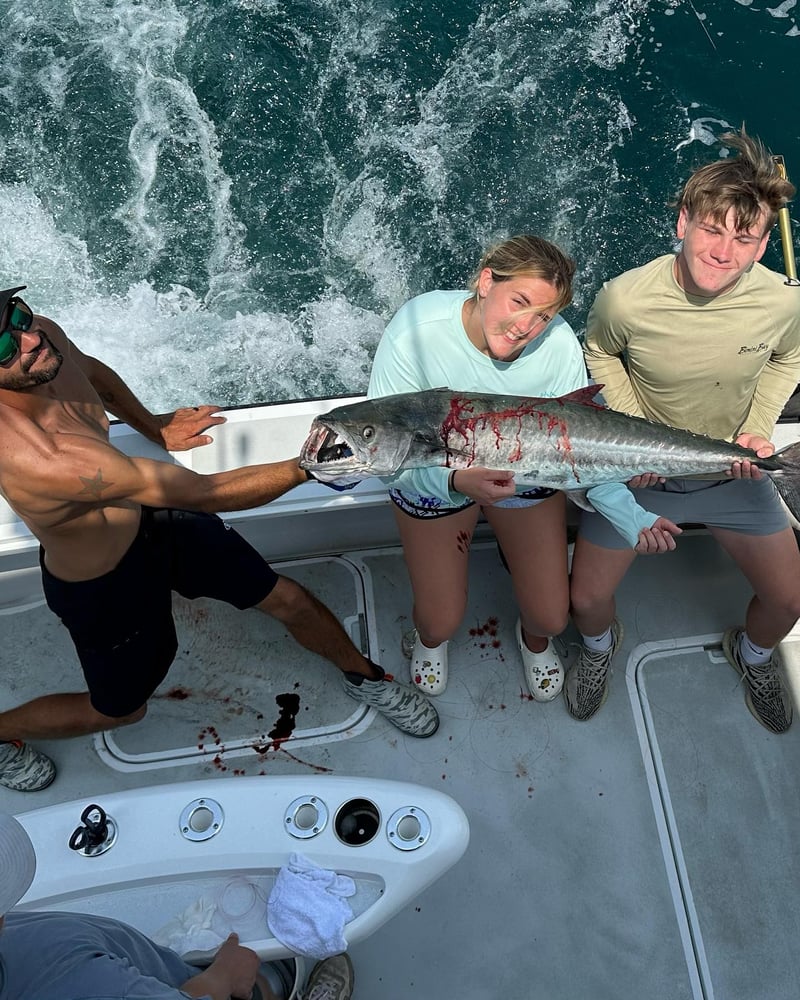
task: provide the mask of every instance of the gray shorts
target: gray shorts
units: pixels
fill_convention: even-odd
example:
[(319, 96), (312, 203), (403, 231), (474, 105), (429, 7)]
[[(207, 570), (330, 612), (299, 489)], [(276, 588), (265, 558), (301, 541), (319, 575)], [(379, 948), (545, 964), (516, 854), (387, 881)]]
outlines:
[[(679, 525), (694, 524), (717, 527), (752, 535), (769, 535), (777, 533), (789, 526), (788, 518), (772, 480), (766, 476), (758, 480), (738, 480), (730, 479), (713, 481), (684, 479), (672, 479), (656, 486), (631, 490), (636, 500), (644, 509), (665, 517)], [(595, 545), (610, 549), (630, 548), (629, 544), (602, 514), (582, 511), (578, 535)]]

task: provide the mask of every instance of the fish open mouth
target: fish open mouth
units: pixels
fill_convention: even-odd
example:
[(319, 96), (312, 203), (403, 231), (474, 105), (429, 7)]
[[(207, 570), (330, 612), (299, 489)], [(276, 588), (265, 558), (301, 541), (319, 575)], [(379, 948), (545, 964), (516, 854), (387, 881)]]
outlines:
[(307, 468), (344, 462), (354, 457), (354, 452), (350, 443), (333, 429), (318, 423), (312, 430), (301, 451), (300, 462), (301, 467)]
[(334, 462), (354, 456), (353, 455), (353, 450), (345, 439), (341, 438), (332, 430), (328, 430), (324, 438), (317, 451), (317, 461), (321, 463)]

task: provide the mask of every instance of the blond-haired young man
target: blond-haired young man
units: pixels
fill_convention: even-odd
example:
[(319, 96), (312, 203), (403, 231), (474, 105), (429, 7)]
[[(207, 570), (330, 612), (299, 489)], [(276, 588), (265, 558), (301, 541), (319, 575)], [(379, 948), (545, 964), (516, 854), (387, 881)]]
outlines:
[[(613, 409), (746, 446), (764, 458), (775, 452), (770, 437), (782, 408), (800, 380), (800, 292), (760, 263), (778, 212), (794, 194), (794, 187), (781, 177), (766, 147), (743, 132), (721, 136), (739, 155), (720, 159), (693, 172), (678, 199), (677, 233), (683, 244), (677, 254), (667, 254), (604, 284), (588, 317), (585, 353), (588, 369)], [(746, 703), (757, 720), (774, 733), (786, 732), (792, 722), (792, 703), (778, 673), (773, 651), (800, 615), (800, 553), (772, 482), (747, 461), (733, 465), (725, 481), (661, 480), (647, 475), (631, 482), (638, 503), (661, 516), (647, 533), (649, 553), (674, 550), (680, 522), (704, 523), (754, 587), (742, 628), (728, 629), (722, 642), (726, 658), (744, 679)], [(637, 554), (601, 515), (583, 515), (574, 553), (571, 587), (572, 616), (584, 640), (579, 661), (565, 681), (568, 712), (581, 721), (592, 717), (607, 697), (610, 662), (622, 640), (622, 625), (615, 617), (614, 593)]]

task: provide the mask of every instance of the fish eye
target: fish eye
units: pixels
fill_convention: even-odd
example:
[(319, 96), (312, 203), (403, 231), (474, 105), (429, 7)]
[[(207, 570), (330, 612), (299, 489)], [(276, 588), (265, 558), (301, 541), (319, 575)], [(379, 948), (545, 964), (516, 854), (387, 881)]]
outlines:
[(374, 427), (370, 425), (366, 425), (362, 430), (362, 436), (365, 441), (370, 441), (375, 435), (375, 431)]

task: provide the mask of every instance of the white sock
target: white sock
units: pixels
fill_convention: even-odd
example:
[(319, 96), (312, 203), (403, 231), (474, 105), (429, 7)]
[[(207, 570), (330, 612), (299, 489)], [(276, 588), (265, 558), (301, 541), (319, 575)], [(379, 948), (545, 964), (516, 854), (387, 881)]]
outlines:
[(773, 648), (760, 647), (753, 642), (743, 629), (740, 639), (739, 651), (742, 658), (746, 663), (753, 666), (766, 664), (770, 659), (773, 652)]
[(596, 636), (589, 636), (581, 634), (582, 641), (585, 646), (592, 651), (605, 652), (611, 648), (613, 641), (612, 629), (610, 625), (604, 632)]

